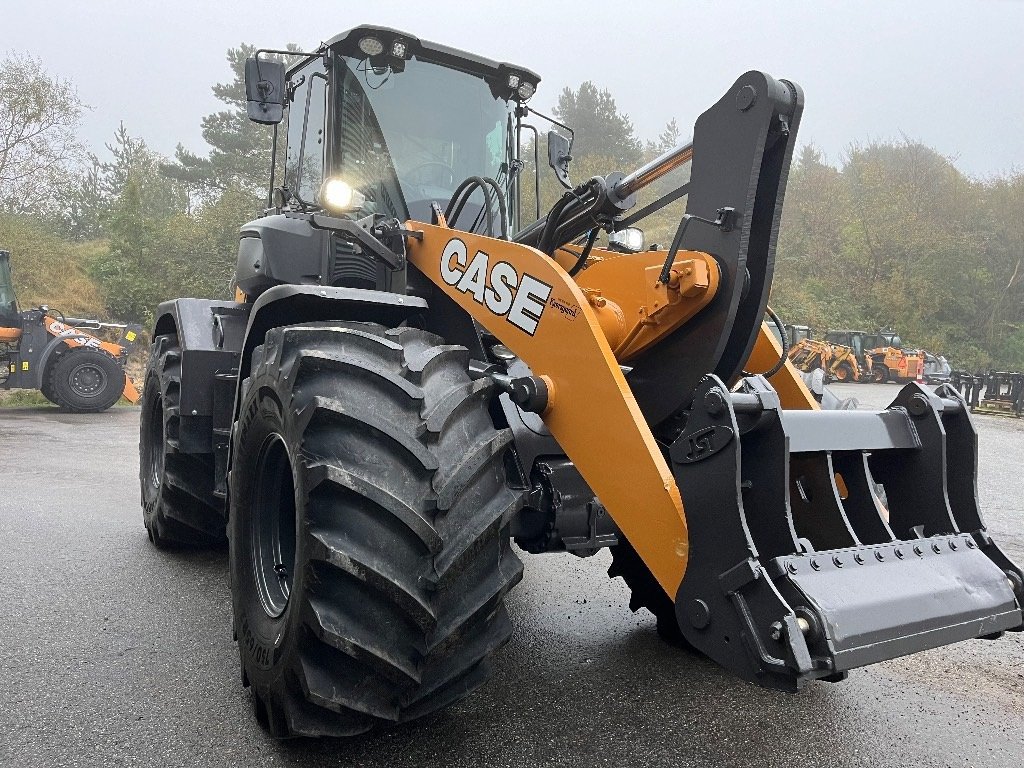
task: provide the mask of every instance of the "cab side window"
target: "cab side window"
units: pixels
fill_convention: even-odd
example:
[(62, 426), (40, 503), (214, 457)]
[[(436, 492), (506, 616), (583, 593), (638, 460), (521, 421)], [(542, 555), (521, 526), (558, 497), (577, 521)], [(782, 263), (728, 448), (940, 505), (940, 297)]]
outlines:
[(303, 203), (315, 203), (325, 173), (325, 138), (327, 107), (327, 77), (322, 58), (318, 57), (294, 74), (291, 81), (295, 86), (289, 108), (285, 170), (285, 183), (289, 190)]

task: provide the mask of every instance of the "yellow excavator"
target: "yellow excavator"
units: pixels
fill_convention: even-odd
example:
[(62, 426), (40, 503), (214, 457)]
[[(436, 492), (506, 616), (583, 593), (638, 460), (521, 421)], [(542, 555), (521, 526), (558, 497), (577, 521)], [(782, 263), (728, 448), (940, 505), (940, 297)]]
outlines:
[[(522, 577), (521, 554), (612, 552), (611, 570), (632, 590), (631, 607), (653, 612), (663, 637), (695, 648), (745, 680), (784, 692), (843, 678), (856, 668), (934, 647), (1022, 628), (1023, 575), (986, 532), (976, 496), (977, 437), (964, 401), (952, 388), (908, 385), (882, 411), (822, 410), (764, 323), (787, 175), (805, 100), (799, 85), (756, 71), (744, 73), (694, 123), (692, 140), (638, 167), (572, 182), (567, 127), (548, 133), (549, 166), (567, 190), (547, 213), (531, 223), (524, 214), (524, 188), (540, 183), (520, 156), (522, 137), (544, 118), (529, 105), (540, 78), (526, 67), (492, 60), (384, 27), (361, 26), (332, 38), (287, 69), (262, 51), (245, 64), (249, 117), (275, 127), (275, 152), (283, 155), (284, 179), (271, 179), (265, 215), (241, 226), (234, 302), (179, 298), (158, 307), (142, 404), (140, 451), (143, 524), (159, 548), (228, 541), (234, 630), (256, 717), (276, 736), (357, 734), (380, 723), (413, 720), (464, 697), (487, 679), (490, 659), (513, 631), (503, 599)], [(687, 205), (668, 248), (644, 249), (638, 228), (685, 195)], [(641, 205), (637, 195), (655, 188), (666, 192)]]

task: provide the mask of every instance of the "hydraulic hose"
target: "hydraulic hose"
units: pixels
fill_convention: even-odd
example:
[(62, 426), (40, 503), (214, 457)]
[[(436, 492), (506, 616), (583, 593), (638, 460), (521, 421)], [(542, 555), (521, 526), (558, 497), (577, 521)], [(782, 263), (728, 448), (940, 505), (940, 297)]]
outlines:
[[(766, 313), (779, 331), (782, 345), (782, 353), (780, 358), (774, 366), (765, 373), (759, 374), (766, 378), (770, 378), (779, 372), (784, 366), (789, 354), (790, 346), (783, 322), (776, 312), (769, 307), (766, 307)], [(759, 375), (743, 370), (742, 375), (747, 376)]]

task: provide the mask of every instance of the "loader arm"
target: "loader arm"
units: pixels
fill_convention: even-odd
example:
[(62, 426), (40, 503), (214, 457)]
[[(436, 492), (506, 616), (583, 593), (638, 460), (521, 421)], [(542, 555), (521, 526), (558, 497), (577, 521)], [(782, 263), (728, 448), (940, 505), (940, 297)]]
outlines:
[[(542, 413), (545, 424), (641, 556), (667, 594), (674, 595), (687, 567), (689, 542), (682, 502), (675, 480), (633, 396), (587, 296), (560, 265), (532, 247), (435, 226), (409, 222), (424, 235), (410, 244), (409, 261), (528, 365), (535, 375), (547, 379), (547, 406)], [(680, 253), (681, 262), (701, 255)]]
[[(782, 356), (772, 346), (756, 345), (773, 272), (775, 239), (788, 166), (804, 100), (798, 86), (752, 70), (739, 78), (718, 102), (696, 121), (693, 144), (674, 149), (628, 176), (612, 175), (580, 186), (553, 209), (561, 218), (531, 225), (510, 242), (414, 222), (409, 227), (423, 232), (422, 239), (409, 241), (409, 262), (549, 383), (549, 399), (542, 420), (670, 598), (674, 598), (687, 567), (689, 541), (680, 493), (651, 429), (680, 410), (703, 375), (711, 370), (733, 379), (756, 348), (767, 369)], [(604, 253), (591, 259), (574, 280), (552, 250), (548, 255), (531, 246), (547, 241), (544, 231), (554, 231), (556, 250), (594, 226), (595, 218), (613, 216), (634, 204), (633, 193), (692, 157), (687, 213), (671, 249), (628, 255)], [(787, 371), (787, 398), (805, 408), (813, 399), (801, 382)], [(692, 451), (717, 450), (715, 434), (696, 435)], [(627, 379), (619, 365), (628, 361), (633, 370)], [(617, 471), (607, 471), (612, 459)]]
[[(751, 71), (696, 122), (693, 145), (662, 156), (666, 168), (681, 151), (693, 155), (687, 212), (660, 269), (657, 253), (594, 257), (572, 278), (554, 252), (632, 202), (616, 192), (628, 183), (613, 175), (576, 188), (543, 226), (532, 225), (511, 242), (415, 222), (408, 258), (430, 281), (527, 364), (547, 394), (532, 405), (673, 605), (675, 620), (685, 640), (736, 674), (763, 686), (794, 692), (814, 679), (841, 680), (850, 669), (952, 642), (1021, 628), (1024, 576), (987, 536), (973, 493), (975, 435), (962, 401), (946, 390), (938, 395), (908, 386), (886, 410), (876, 413), (821, 410), (763, 321), (774, 268), (774, 251), (785, 183), (803, 100), (798, 86)], [(825, 366), (835, 361), (835, 350), (823, 343), (803, 344)]]

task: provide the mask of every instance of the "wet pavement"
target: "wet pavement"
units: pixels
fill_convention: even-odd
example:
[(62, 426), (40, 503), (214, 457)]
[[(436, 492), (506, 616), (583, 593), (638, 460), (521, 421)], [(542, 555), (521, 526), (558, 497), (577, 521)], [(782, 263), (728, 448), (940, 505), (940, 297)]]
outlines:
[[(137, 409), (119, 409), (93, 416), (73, 416), (42, 408), (0, 410), (0, 534), (4, 555), (0, 599), (0, 766), (205, 766), (263, 765), (370, 766), (626, 766), (1020, 766), (1024, 753), (1024, 643), (1019, 633), (993, 642), (973, 641), (860, 670), (842, 684), (815, 683), (799, 695), (774, 693), (734, 680), (712, 663), (660, 643), (651, 616), (630, 614), (623, 582), (606, 578), (607, 553), (584, 560), (562, 555), (524, 556), (526, 577), (508, 599), (517, 632), (495, 662), (495, 679), (467, 700), (431, 718), (346, 741), (273, 742), (258, 728), (239, 680), (237, 652), (232, 641), (225, 551), (167, 554), (150, 547), (141, 523), (137, 479)], [(981, 498), (994, 536), (1014, 558), (1024, 561), (1024, 421), (980, 416)], [(899, 390), (892, 385), (846, 385), (841, 393), (881, 407)]]

